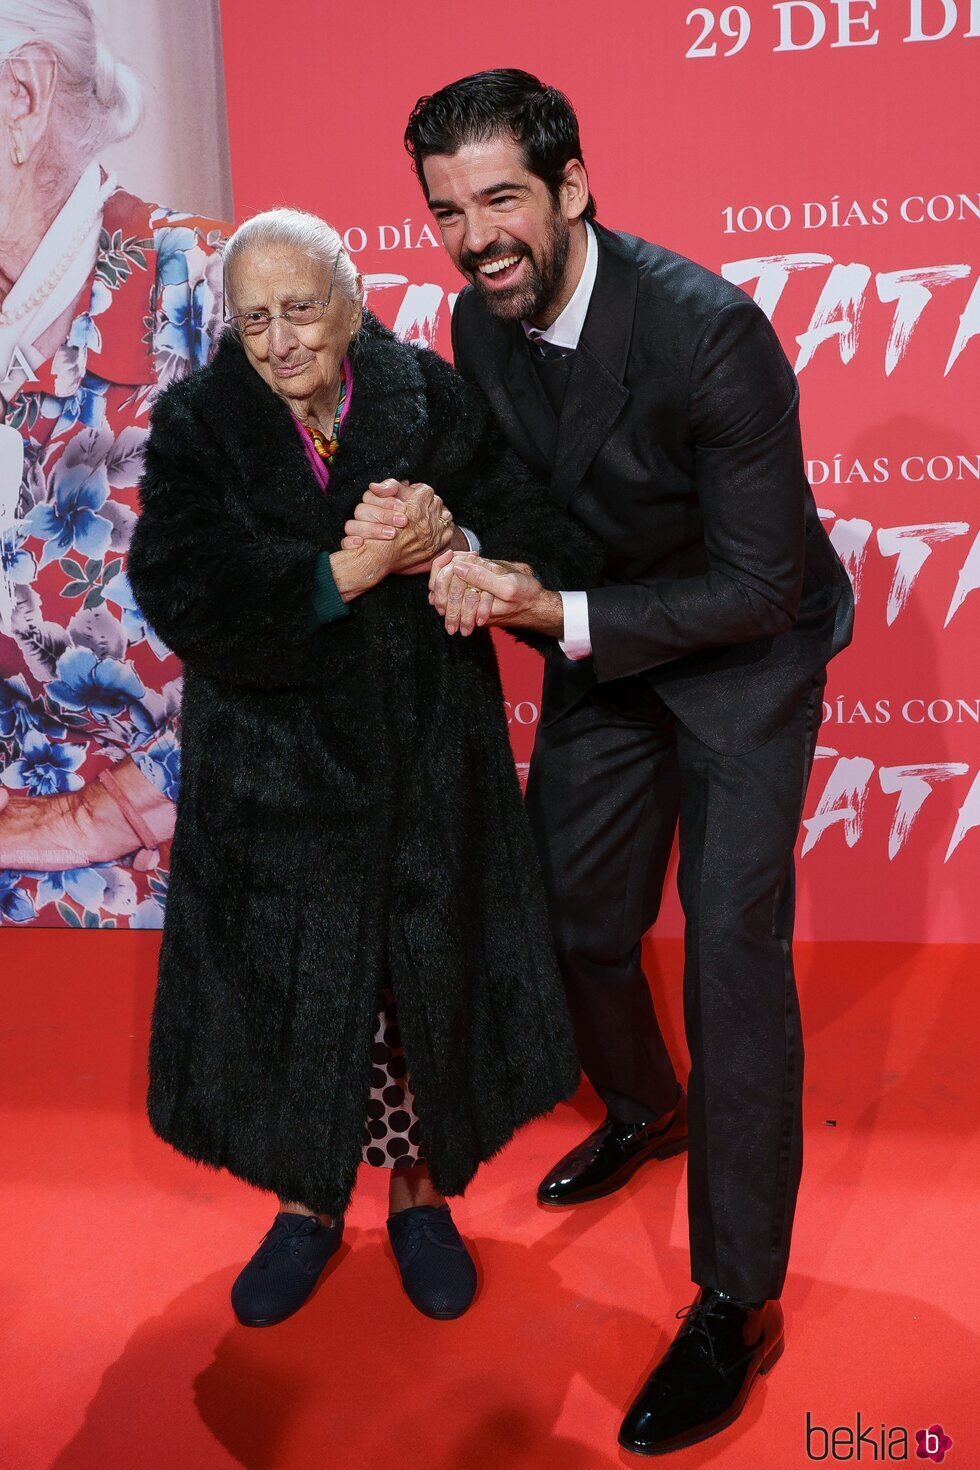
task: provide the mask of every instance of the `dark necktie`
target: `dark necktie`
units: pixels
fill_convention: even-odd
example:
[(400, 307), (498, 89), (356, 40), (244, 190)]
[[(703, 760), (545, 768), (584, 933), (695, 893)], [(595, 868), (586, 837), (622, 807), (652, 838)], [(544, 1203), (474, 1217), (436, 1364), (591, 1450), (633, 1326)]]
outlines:
[(560, 418), (575, 358), (575, 349), (561, 347), (535, 338), (527, 338), (533, 368), (556, 418)]
[(542, 361), (555, 361), (574, 354), (574, 349), (551, 343), (539, 338), (530, 337), (529, 340), (532, 352)]

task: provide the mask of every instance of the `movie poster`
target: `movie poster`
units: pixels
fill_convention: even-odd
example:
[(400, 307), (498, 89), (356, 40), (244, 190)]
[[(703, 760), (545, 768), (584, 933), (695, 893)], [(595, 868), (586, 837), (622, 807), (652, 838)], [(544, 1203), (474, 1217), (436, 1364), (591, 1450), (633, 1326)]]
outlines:
[(140, 616), (125, 571), (150, 410), (157, 391), (203, 365), (222, 320), (221, 242), (232, 212), (218, 8), (211, 0), (167, 0), (167, 6), (111, 0), (97, 4), (95, 32), (84, 6), (6, 0), (0, 7), (0, 82), (10, 100), (8, 137), (0, 155), (0, 288), (3, 292), (0, 337), (0, 919), (5, 924), (65, 925), (85, 928), (160, 927), (163, 915), (179, 768), (180, 665)]
[[(806, 466), (822, 516), (858, 597), (854, 643), (833, 664), (799, 842), (799, 938), (968, 942), (980, 939), (980, 659), (980, 466), (976, 406), (980, 356), (980, 192), (973, 139), (954, 120), (970, 114), (980, 45), (979, 0), (755, 0), (736, 6), (626, 0), (605, 15), (589, 0), (568, 0), (558, 27), (538, 7), (510, 18), (507, 38), (489, 37), (441, 0), (410, 8), (369, 0), (351, 17), (309, 0), (98, 0), (103, 49), (85, 58), (64, 17), (85, 12), (83, 0), (0, 0), (0, 77), (26, 108), (21, 149), (0, 139), (0, 398), (0, 803), (0, 916), (4, 924), (160, 925), (178, 776), (180, 668), (138, 614), (124, 573), (147, 417), (156, 390), (203, 363), (221, 320), (220, 240), (229, 223), (280, 203), (313, 210), (338, 227), (365, 282), (369, 306), (401, 335), (450, 355), (449, 317), (460, 286), (401, 145), (406, 119), (418, 96), (486, 65), (520, 65), (566, 90), (575, 105), (600, 222), (668, 246), (727, 276), (766, 310), (799, 377)], [(540, 660), (502, 636), (498, 642), (516, 761), (526, 769), (540, 711)], [(657, 933), (681, 934), (680, 905), (668, 894)], [(64, 160), (61, 189), (45, 194), (45, 158)], [(98, 106), (79, 119), (84, 77)]]

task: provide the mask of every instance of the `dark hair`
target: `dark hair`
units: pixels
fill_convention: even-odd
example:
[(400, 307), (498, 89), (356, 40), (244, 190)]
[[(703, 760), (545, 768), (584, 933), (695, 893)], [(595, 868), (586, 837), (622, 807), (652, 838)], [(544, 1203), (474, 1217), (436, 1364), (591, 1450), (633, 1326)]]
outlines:
[[(464, 77), (417, 101), (409, 119), (404, 140), (424, 192), (428, 195), (422, 164), (432, 154), (454, 154), (465, 144), (488, 139), (503, 132), (510, 135), (523, 151), (526, 170), (542, 179), (556, 201), (568, 161), (577, 160), (584, 164), (576, 115), (566, 95), (530, 74), (517, 69), (499, 68)], [(590, 192), (584, 218), (590, 221), (596, 217), (596, 203)]]

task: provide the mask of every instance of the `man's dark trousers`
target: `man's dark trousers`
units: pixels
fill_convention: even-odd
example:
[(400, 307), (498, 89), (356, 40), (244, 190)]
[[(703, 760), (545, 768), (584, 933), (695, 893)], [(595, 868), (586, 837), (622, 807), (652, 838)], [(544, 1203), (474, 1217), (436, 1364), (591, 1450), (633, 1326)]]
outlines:
[(491, 317), (473, 287), (462, 291), (452, 317), (456, 364), (480, 385), (515, 452), (549, 479), (551, 494), (596, 534), (606, 552), (602, 583), (587, 591), (590, 657), (570, 661), (551, 639), (536, 640), (546, 656), (544, 700), (527, 790), (584, 1067), (613, 1114), (626, 1121), (659, 1116), (677, 1101), (678, 1087), (640, 967), (640, 940), (656, 915), (674, 830), (680, 833), (679, 887), (685, 914), (685, 1020), (690, 1053), (689, 1198), (693, 1277), (698, 1284), (749, 1301), (778, 1297), (783, 1284), (802, 1157), (800, 1020), (790, 949), (793, 919), (793, 854), (819, 718), (827, 662), (851, 639), (854, 597), (821, 522), (803, 468), (797, 380), (768, 321), (744, 292), (664, 248), (596, 226), (599, 266), (584, 325), (564, 382), (557, 385), (531, 354), (522, 326)]
[(641, 940), (656, 918), (675, 829), (679, 823), (679, 890), (685, 916), (684, 1016), (690, 1057), (688, 1175), (692, 1279), (748, 1301), (777, 1297), (782, 1290), (802, 1161), (802, 1037), (791, 951), (794, 903), (793, 850), (820, 717), (823, 676), (817, 676), (789, 719), (761, 746), (745, 755), (719, 755), (690, 734), (655, 695), (644, 700), (641, 713), (590, 698), (539, 730), (528, 782), (528, 808), (540, 852), (579, 1051), (588, 1078), (615, 1117), (644, 1122), (672, 1108), (680, 1090), (656, 1017), (641, 963)]

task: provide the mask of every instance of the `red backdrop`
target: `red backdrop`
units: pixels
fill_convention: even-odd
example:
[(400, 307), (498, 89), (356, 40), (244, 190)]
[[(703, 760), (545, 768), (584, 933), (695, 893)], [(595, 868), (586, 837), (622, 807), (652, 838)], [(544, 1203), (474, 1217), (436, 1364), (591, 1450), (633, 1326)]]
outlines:
[[(391, 0), (328, 9), (318, 0), (222, 0), (236, 217), (283, 202), (321, 212), (343, 231), (370, 286), (370, 304), (388, 323), (448, 354), (451, 295), (461, 285), (435, 237), (400, 139), (415, 98), (465, 73), (495, 65), (520, 65), (566, 90), (578, 110), (587, 165), (603, 223), (664, 243), (730, 276), (763, 303), (801, 377), (805, 445), (817, 499), (859, 591), (856, 642), (834, 665), (801, 841), (799, 936), (942, 941), (980, 940), (980, 906), (974, 903), (980, 860), (980, 512), (980, 455), (976, 412), (980, 354), (980, 209), (974, 128), (980, 0), (801, 0), (693, 7), (678, 0), (577, 0), (472, 10), (438, 0), (406, 6)], [(541, 681), (538, 660), (501, 640), (516, 759), (526, 763), (533, 739)], [(659, 932), (680, 933), (681, 916), (672, 897)]]

